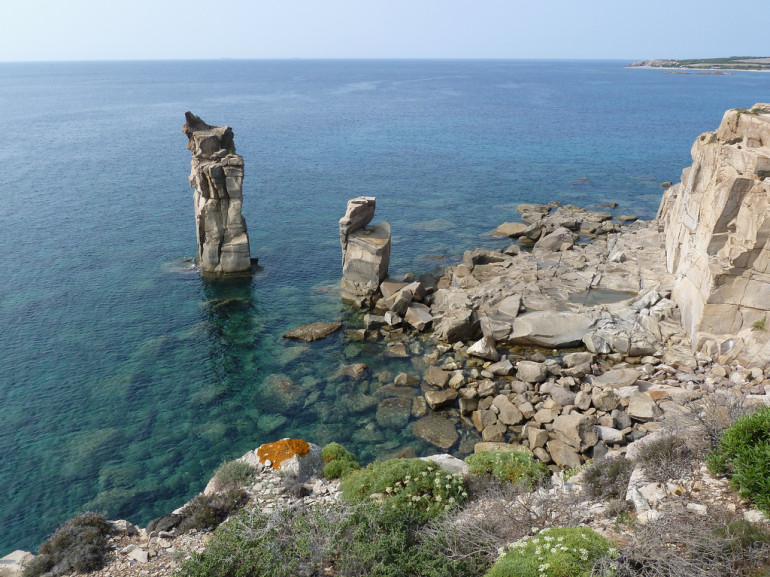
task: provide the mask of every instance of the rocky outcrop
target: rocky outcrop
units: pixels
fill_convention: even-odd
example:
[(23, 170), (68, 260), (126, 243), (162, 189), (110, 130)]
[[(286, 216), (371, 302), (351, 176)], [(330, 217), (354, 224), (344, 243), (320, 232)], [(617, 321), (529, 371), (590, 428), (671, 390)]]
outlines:
[(770, 306), (770, 162), (770, 104), (757, 104), (750, 110), (731, 110), (726, 112), (718, 131), (701, 134), (692, 147), (693, 165), (684, 170), (681, 182), (666, 190), (658, 214), (659, 220), (665, 230), (666, 264), (669, 272), (676, 276), (672, 297), (679, 306), (684, 327), (691, 337), (695, 348), (717, 358), (757, 361), (769, 358), (770, 344), (765, 324)]
[(343, 270), (341, 288), (342, 299), (361, 307), (370, 305), (381, 283), (388, 275), (391, 241), (390, 224), (385, 221), (374, 226), (368, 226), (374, 216), (376, 202), (374, 197), (362, 196), (349, 200), (345, 216), (339, 220), (340, 239), (342, 250), (342, 264)]
[(197, 259), (203, 273), (210, 275), (227, 275), (248, 273), (252, 267), (246, 223), (241, 213), (242, 203), (243, 158), (235, 153), (232, 128), (225, 126), (215, 127), (207, 124), (190, 112), (185, 112), (186, 123), (182, 128), (188, 139), (187, 148), (192, 151), (190, 185), (194, 190), (194, 202), (198, 248)]

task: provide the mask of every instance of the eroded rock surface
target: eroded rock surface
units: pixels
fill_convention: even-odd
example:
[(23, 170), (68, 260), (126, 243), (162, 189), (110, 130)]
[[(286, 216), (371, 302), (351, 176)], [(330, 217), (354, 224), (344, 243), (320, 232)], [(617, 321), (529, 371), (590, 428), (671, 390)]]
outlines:
[(244, 274), (251, 270), (250, 248), (246, 224), (241, 212), (242, 204), (243, 158), (235, 153), (232, 128), (225, 126), (210, 126), (190, 112), (185, 112), (186, 123), (182, 129), (188, 138), (187, 148), (192, 152), (190, 185), (194, 190), (194, 202), (198, 248), (197, 260), (203, 274), (218, 275)]
[(724, 356), (724, 360), (736, 358), (751, 361), (767, 359), (770, 352), (770, 335), (763, 326), (770, 307), (770, 163), (770, 104), (757, 104), (750, 110), (730, 110), (726, 112), (718, 130), (700, 135), (692, 147), (693, 164), (683, 171), (681, 182), (668, 189), (663, 197), (658, 216), (665, 230), (667, 270), (676, 276), (672, 298), (680, 306), (683, 325), (691, 337), (696, 348), (714, 357)]
[(390, 223), (383, 222), (373, 226), (368, 226), (374, 216), (376, 202), (374, 197), (361, 196), (349, 201), (345, 215), (339, 222), (343, 272), (341, 286), (341, 295), (343, 300), (361, 306), (369, 305), (381, 282), (387, 278), (388, 274), (391, 240)]

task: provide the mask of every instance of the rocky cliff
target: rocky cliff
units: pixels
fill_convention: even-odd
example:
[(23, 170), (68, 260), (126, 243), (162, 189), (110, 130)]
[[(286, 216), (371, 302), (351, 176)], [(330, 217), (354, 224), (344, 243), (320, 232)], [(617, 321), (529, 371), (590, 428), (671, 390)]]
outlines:
[(770, 104), (757, 104), (752, 108), (726, 111), (718, 131), (701, 134), (692, 147), (693, 165), (683, 170), (681, 182), (666, 190), (657, 216), (665, 231), (667, 270), (676, 276), (672, 298), (680, 307), (684, 327), (691, 337), (695, 348), (717, 358), (764, 362), (770, 355), (770, 323), (765, 326), (770, 306), (770, 162)]
[(190, 112), (185, 112), (186, 123), (182, 128), (188, 139), (187, 148), (192, 151), (190, 186), (195, 189), (194, 202), (198, 248), (197, 258), (203, 274), (216, 275), (242, 274), (251, 270), (250, 249), (246, 223), (241, 213), (242, 203), (243, 158), (235, 153), (232, 128), (225, 126), (215, 127), (207, 124)]

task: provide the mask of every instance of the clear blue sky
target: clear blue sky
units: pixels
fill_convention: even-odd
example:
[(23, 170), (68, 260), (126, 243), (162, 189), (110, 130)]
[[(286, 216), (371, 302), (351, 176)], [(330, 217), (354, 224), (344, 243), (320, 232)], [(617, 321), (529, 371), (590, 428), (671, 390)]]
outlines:
[(723, 0), (539, 0), (231, 0), (0, 0), (0, 61), (249, 58), (553, 58), (619, 59), (711, 57), (735, 55), (770, 55), (770, 36), (767, 24), (768, 0), (746, 0), (731, 6)]

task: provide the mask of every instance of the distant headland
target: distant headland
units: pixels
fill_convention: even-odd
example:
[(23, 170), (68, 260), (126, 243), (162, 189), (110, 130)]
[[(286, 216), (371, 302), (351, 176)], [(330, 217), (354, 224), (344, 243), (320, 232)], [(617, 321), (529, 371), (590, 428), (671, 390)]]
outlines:
[(666, 69), (688, 70), (738, 71), (770, 71), (770, 57), (731, 56), (732, 57), (704, 59), (687, 59), (683, 60), (667, 59), (661, 59), (645, 60), (633, 62), (627, 65), (627, 67), (645, 68), (661, 68)]

